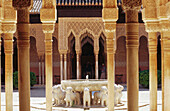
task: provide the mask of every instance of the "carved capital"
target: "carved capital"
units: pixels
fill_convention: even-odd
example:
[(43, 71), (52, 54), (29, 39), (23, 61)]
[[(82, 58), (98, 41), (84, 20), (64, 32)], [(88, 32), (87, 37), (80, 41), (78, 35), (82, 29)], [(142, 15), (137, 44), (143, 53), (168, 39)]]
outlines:
[(110, 21), (114, 22), (112, 21), (117, 21), (118, 17), (118, 8), (103, 8), (102, 13), (103, 20), (104, 22), (107, 21), (109, 22)]
[(43, 23), (55, 23), (56, 21), (56, 8), (42, 8), (40, 11), (40, 16), (42, 24)]
[(54, 31), (55, 24), (53, 23), (43, 23), (42, 26), (43, 32), (46, 33), (53, 33)]
[(126, 10), (126, 22), (129, 23), (138, 23), (138, 10), (133, 10), (129, 9), (131, 10)]
[(123, 2), (123, 8), (126, 10), (139, 10), (140, 9), (142, 4), (142, 0), (125, 0), (121, 1)]
[(170, 31), (170, 21), (168, 20), (161, 20), (160, 23), (160, 27), (162, 31)]
[(33, 0), (13, 0), (12, 4), (13, 2), (13, 6), (16, 10), (28, 8), (31, 8), (33, 3)]
[(2, 32), (5, 33), (15, 33), (16, 31), (16, 24), (14, 23), (2, 23), (2, 27), (0, 28), (2, 28)]
[(161, 28), (160, 27), (159, 21), (154, 20), (156, 21), (154, 22), (149, 21), (151, 22), (145, 22), (146, 33), (147, 32), (159, 32)]
[(116, 22), (104, 22), (104, 27), (106, 32), (115, 32), (116, 30)]
[(149, 36), (148, 41), (149, 53), (157, 53), (157, 32), (149, 32), (148, 35)]

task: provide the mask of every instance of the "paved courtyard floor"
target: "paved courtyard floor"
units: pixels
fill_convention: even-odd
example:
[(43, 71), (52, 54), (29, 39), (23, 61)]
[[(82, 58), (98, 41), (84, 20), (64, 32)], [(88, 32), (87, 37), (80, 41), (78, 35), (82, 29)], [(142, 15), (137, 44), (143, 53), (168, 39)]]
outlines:
[[(46, 110), (45, 95), (45, 87), (43, 86), (34, 86), (31, 90), (31, 111), (44, 111)], [(149, 107), (149, 90), (147, 89), (142, 88), (139, 92), (139, 111), (150, 111)], [(53, 107), (53, 111), (105, 111), (108, 109), (106, 108), (97, 108), (85, 109), (87, 110), (80, 108), (62, 108), (62, 109), (59, 107)], [(118, 107), (115, 107), (115, 111), (127, 111), (127, 92), (125, 87), (125, 90), (123, 92), (122, 103), (123, 104)], [(19, 111), (19, 97), (18, 90), (14, 90), (13, 97), (13, 111)], [(5, 91), (3, 87), (2, 86), (1, 100), (1, 104), (2, 104), (1, 108), (2, 110), (0, 111), (5, 111)], [(158, 111), (161, 111), (162, 109), (162, 100), (161, 102), (162, 94), (160, 88), (158, 91), (158, 102), (157, 100), (158, 106)]]

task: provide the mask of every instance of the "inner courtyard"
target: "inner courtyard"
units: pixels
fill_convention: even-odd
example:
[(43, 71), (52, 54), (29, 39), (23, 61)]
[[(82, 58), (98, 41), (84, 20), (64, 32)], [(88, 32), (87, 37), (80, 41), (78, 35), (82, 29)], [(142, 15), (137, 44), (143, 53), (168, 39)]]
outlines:
[[(0, 21), (1, 43), (0, 41), (1, 51), (1, 76), (0, 80), (1, 86), (1, 102), (0, 104), (2, 111), (17, 111), (44, 110), (48, 111), (73, 110), (90, 110), (95, 111), (99, 110), (108, 111), (120, 110), (137, 111), (170, 111), (170, 93), (170, 74), (170, 63), (169, 58), (170, 50), (170, 41), (169, 37), (170, 27), (170, 12), (169, 8), (170, 4), (169, 0), (79, 0), (5, 0), (0, 0)], [(89, 91), (90, 104), (92, 104), (96, 92), (102, 92), (102, 88), (107, 88), (107, 98), (105, 107), (93, 109), (95, 107), (86, 108), (81, 104), (83, 108), (73, 109), (65, 107), (59, 107), (55, 106), (54, 88), (61, 85), (62, 92), (66, 95), (67, 91), (71, 87), (71, 94), (78, 94), (83, 104), (85, 90)], [(122, 100), (121, 105), (115, 105), (116, 91), (119, 85), (123, 87), (119, 95)], [(142, 78), (143, 73), (147, 71), (147, 77)], [(67, 99), (65, 96), (65, 101), (67, 105)], [(142, 84), (142, 80), (147, 81)], [(101, 104), (101, 99), (99, 99)]]

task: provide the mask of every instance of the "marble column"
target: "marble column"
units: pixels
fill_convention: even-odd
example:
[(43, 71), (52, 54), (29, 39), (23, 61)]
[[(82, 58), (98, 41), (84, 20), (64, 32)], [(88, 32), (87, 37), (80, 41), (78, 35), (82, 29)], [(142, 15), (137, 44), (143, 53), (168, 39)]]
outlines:
[(108, 38), (106, 41), (107, 47), (107, 61), (108, 59), (107, 64), (107, 72), (108, 88), (108, 111), (114, 111), (114, 92), (115, 76), (115, 67), (114, 69), (115, 65), (114, 63), (115, 61), (115, 49), (114, 45), (116, 41), (113, 39), (113, 37), (115, 33), (114, 31), (112, 32), (107, 32), (106, 34)]
[(42, 60), (42, 84), (45, 85), (45, 73), (44, 66), (45, 68), (44, 60)]
[(64, 54), (64, 79), (67, 80), (67, 54)]
[(19, 100), (19, 110), (22, 111), (30, 111), (30, 43), (29, 28), (30, 30), (29, 23), (29, 10), (28, 8), (25, 8), (21, 9), (17, 9), (17, 21), (18, 39), (18, 72), (18, 76)]
[(149, 85), (150, 93), (150, 111), (157, 111), (157, 32), (148, 32), (149, 40), (148, 44), (149, 43), (148, 47), (149, 45), (149, 81), (150, 85), (149, 83), (150, 87)]
[(95, 54), (95, 79), (99, 79), (99, 78), (98, 69), (99, 71), (98, 64), (98, 54)]
[(60, 54), (60, 83), (63, 79), (63, 54)]
[(78, 53), (76, 54), (77, 60), (77, 79), (80, 79), (80, 73), (79, 69), (80, 65), (80, 54)]
[(39, 85), (41, 85), (41, 60), (40, 58), (39, 65)]
[(53, 71), (52, 56), (52, 33), (45, 33), (45, 67), (46, 83), (46, 110), (48, 111), (52, 111), (52, 89), (53, 83), (52, 85), (53, 75)]
[(139, 31), (138, 14), (138, 10), (136, 9), (133, 10), (129, 9), (131, 10), (126, 10), (126, 36), (127, 34), (126, 41), (127, 59), (127, 90), (128, 96), (127, 94), (128, 102), (128, 111), (138, 111), (138, 100), (139, 82), (139, 59), (138, 55), (139, 47)]
[(4, 45), (5, 59), (5, 85), (6, 101), (6, 111), (13, 111), (13, 33), (5, 33)]
[(170, 80), (169, 82), (170, 78), (170, 57), (169, 59), (170, 55), (170, 31), (164, 31), (162, 32), (163, 40), (163, 51), (164, 51), (163, 55), (164, 53), (163, 58), (164, 56), (163, 60), (164, 58), (163, 62), (164, 60), (163, 66), (164, 64), (163, 68), (164, 67), (163, 69), (164, 73), (163, 77), (165, 78), (163, 78), (164, 84), (164, 96), (163, 94), (164, 98), (164, 104), (163, 108), (164, 106), (164, 111), (169, 111), (170, 109), (170, 104), (169, 106), (170, 100), (170, 95), (169, 90), (170, 92), (170, 86), (169, 88), (170, 84)]
[(161, 82), (162, 86), (161, 84), (162, 88), (162, 111), (164, 111), (164, 106), (163, 108), (164, 104), (164, 53), (163, 40), (164, 42), (163, 38), (163, 34), (161, 34)]

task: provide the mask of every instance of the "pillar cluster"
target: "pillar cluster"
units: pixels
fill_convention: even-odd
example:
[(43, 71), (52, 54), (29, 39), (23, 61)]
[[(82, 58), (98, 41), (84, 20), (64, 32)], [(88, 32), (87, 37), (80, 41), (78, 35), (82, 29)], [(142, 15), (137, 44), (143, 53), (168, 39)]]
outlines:
[(127, 0), (123, 0), (123, 5), (126, 15), (126, 44), (127, 56), (126, 54), (127, 60), (127, 89), (128, 107), (128, 111), (138, 111), (138, 100), (139, 82), (139, 57), (138, 53), (139, 49), (139, 29), (138, 16), (138, 12), (141, 7), (142, 4), (140, 0), (129, 1)]

